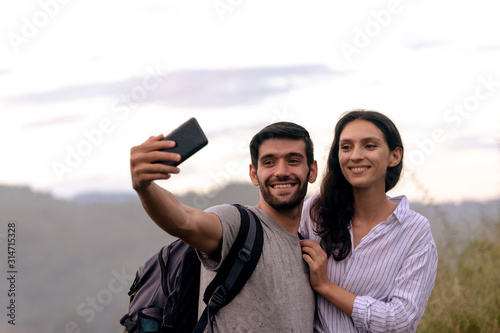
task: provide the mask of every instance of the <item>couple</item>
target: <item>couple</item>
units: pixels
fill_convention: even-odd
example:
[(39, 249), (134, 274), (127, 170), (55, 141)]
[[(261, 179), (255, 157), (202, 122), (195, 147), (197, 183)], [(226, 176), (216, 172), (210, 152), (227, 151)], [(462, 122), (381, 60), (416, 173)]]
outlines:
[[(304, 201), (308, 183), (316, 180), (318, 167), (313, 155), (313, 144), (306, 129), (293, 123), (282, 122), (267, 126), (254, 136), (250, 144), (251, 163), (250, 176), (252, 183), (260, 188), (260, 199), (257, 207), (250, 207), (262, 221), (264, 232), (264, 249), (258, 265), (245, 286), (235, 299), (218, 313), (213, 329), (218, 332), (414, 332), (422, 315), (434, 284), (437, 265), (437, 253), (428, 222), (424, 217), (411, 210), (405, 196), (390, 198), (385, 193), (398, 183), (402, 169), (403, 145), (397, 129), (390, 119), (375, 111), (356, 110), (344, 114), (337, 124), (320, 193)], [(161, 141), (164, 135), (158, 135), (131, 149), (131, 169), (133, 186), (148, 214), (166, 232), (183, 240), (197, 249), (202, 263), (201, 290), (206, 287), (233, 242), (239, 227), (239, 212), (230, 204), (212, 207), (204, 211), (180, 204), (173, 194), (158, 186), (154, 181), (167, 178), (179, 172), (178, 168), (152, 162), (178, 160), (180, 155), (157, 151), (175, 146), (173, 141)], [(298, 231), (306, 238), (300, 241)]]

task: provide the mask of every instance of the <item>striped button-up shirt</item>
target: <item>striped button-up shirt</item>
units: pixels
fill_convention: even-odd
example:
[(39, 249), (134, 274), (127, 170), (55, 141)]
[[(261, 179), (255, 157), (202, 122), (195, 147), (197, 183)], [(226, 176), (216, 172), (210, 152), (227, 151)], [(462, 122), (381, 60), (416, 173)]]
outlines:
[[(328, 278), (337, 285), (356, 295), (351, 318), (326, 299), (318, 295), (317, 302), (317, 318), (314, 332), (414, 332), (423, 314), (435, 281), (438, 260), (436, 247), (431, 232), (430, 224), (426, 218), (410, 209), (408, 199), (404, 196), (388, 198), (398, 206), (389, 218), (375, 226), (360, 242), (356, 248), (352, 248), (348, 257), (337, 263), (331, 255), (328, 260)], [(314, 232), (314, 224), (309, 214), (311, 204), (315, 196), (304, 202), (300, 231), (303, 236), (320, 242), (320, 238)]]

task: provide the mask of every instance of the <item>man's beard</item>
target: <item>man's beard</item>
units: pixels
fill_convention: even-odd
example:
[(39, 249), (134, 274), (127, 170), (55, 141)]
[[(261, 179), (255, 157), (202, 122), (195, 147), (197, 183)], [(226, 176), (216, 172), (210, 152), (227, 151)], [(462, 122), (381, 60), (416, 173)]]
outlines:
[[(307, 182), (303, 184), (300, 182), (295, 186), (299, 186), (299, 188), (292, 196), (285, 200), (282, 200), (277, 196), (272, 195), (268, 190), (271, 187), (262, 183), (259, 179), (259, 184), (260, 192), (265, 202), (276, 210), (281, 212), (288, 211), (297, 208), (301, 204), (307, 193)], [(290, 177), (279, 178), (280, 181), (286, 181), (290, 179)], [(308, 174), (306, 179), (309, 179), (309, 172)]]

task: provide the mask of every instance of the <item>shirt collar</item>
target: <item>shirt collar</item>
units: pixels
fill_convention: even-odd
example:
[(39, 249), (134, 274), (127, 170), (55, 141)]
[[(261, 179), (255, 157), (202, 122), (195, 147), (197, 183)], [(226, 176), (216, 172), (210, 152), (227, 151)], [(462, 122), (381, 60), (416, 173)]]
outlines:
[(402, 196), (390, 197), (388, 195), (388, 199), (392, 202), (396, 204), (397, 204), (397, 206), (393, 213), (388, 218), (389, 222), (396, 221), (400, 223), (404, 223), (406, 220), (407, 215), (411, 213), (410, 212), (409, 202), (406, 196), (404, 195), (400, 195)]

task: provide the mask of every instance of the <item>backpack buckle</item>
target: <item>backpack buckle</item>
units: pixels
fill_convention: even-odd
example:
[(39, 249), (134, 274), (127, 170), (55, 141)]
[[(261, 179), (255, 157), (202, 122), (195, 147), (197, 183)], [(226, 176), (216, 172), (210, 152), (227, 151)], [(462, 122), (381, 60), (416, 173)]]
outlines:
[(242, 261), (247, 262), (250, 260), (251, 256), (251, 252), (250, 250), (246, 248), (242, 248), (239, 252), (238, 256)]
[(225, 304), (227, 293), (227, 291), (224, 285), (219, 285), (215, 290), (210, 299), (207, 305), (211, 308), (217, 309), (221, 307)]

